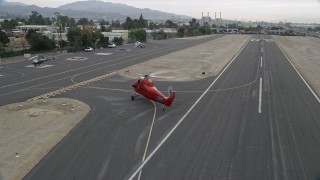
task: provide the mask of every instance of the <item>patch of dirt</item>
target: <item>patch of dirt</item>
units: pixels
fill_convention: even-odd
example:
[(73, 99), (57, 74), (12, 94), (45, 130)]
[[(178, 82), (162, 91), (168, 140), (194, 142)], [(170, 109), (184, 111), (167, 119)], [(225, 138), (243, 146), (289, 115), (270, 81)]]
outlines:
[(0, 179), (22, 179), (61, 139), (85, 117), (90, 110), (89, 106), (77, 100), (62, 98), (51, 98), (53, 99), (29, 101), (11, 104), (0, 107), (0, 159)]
[[(222, 37), (191, 47), (175, 52), (138, 64), (126, 68), (119, 71), (119, 74), (125, 77), (135, 79), (139, 77), (147, 74), (151, 76), (153, 80), (162, 81), (192, 81), (204, 78), (210, 76), (216, 76), (230, 61), (239, 51), (248, 40), (252, 36), (248, 35), (227, 35)], [(204, 72), (205, 74), (201, 73)]]

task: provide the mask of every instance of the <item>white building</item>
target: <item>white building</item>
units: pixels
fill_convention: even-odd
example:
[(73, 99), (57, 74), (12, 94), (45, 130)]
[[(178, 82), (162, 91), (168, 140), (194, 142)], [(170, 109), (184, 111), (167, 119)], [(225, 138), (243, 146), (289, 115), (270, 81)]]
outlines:
[(40, 32), (44, 31), (48, 31), (55, 32), (57, 28), (56, 26), (40, 25), (25, 25), (21, 26), (16, 26), (17, 31), (21, 31), (25, 33), (29, 30), (32, 29), (36, 31), (40, 31)]
[(112, 32), (101, 32), (101, 33), (104, 37), (108, 37), (110, 42), (112, 42), (115, 37), (120, 38), (121, 36), (124, 42), (128, 42), (129, 31), (127, 30), (112, 30)]

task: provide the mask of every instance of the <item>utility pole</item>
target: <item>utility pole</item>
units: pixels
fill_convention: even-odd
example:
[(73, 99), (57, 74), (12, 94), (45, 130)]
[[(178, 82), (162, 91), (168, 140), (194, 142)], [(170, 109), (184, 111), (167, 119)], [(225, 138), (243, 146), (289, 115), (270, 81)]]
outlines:
[(59, 12), (55, 12), (56, 17), (57, 15), (57, 20), (59, 27), (59, 37), (60, 41), (59, 39), (59, 46), (60, 52), (62, 55), (62, 33), (61, 35), (62, 27), (61, 16)]
[(62, 37), (61, 30), (62, 30), (61, 27), (62, 29), (61, 24), (61, 19), (60, 21), (59, 27), (60, 29), (60, 52), (62, 55)]

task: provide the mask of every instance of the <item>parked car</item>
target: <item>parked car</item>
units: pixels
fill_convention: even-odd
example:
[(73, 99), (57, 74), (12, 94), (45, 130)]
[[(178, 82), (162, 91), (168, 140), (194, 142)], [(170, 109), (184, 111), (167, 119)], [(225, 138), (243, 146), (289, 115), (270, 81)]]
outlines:
[(108, 44), (108, 48), (115, 48), (117, 46), (113, 43), (109, 43), (111, 44)]
[(92, 47), (88, 47), (84, 49), (86, 50), (84, 51), (89, 52), (93, 51), (93, 48)]

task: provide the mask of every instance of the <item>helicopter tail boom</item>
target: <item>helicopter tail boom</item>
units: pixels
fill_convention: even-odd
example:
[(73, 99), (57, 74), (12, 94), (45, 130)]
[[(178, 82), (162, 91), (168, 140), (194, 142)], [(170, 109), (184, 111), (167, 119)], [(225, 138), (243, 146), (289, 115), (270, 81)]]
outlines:
[(172, 91), (170, 91), (170, 94), (168, 98), (166, 99), (164, 104), (169, 107), (170, 107), (175, 97), (176, 92)]

